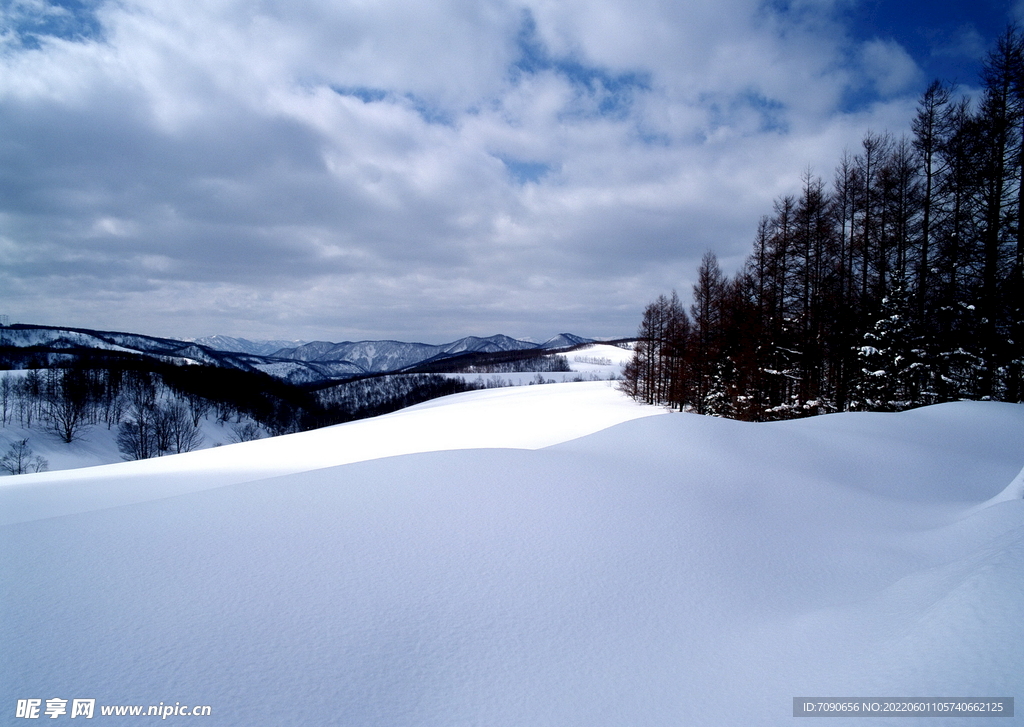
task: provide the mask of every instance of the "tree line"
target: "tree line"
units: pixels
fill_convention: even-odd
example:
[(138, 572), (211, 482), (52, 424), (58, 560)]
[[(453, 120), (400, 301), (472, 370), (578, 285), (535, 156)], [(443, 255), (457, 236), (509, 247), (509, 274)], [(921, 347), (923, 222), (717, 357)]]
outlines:
[[(25, 362), (37, 367), (12, 373), (0, 372), (0, 426), (42, 430), (68, 444), (85, 436), (90, 426), (116, 430), (116, 441), (123, 458), (130, 460), (192, 451), (205, 445), (200, 423), (209, 419), (229, 428), (231, 442), (307, 430), (389, 412), (433, 398), (481, 387), (438, 375), (384, 376), (319, 386), (318, 390), (295, 385), (264, 374), (206, 365), (184, 365), (110, 353), (58, 357), (53, 364), (33, 353)], [(27, 440), (19, 440), (0, 460), (0, 469), (18, 474), (46, 464), (33, 459)]]
[(739, 273), (725, 277), (713, 252), (701, 259), (689, 313), (676, 294), (658, 296), (645, 310), (633, 356), (625, 371), (623, 389), (639, 401), (756, 421), (848, 410), (892, 411), (957, 399), (1021, 401), (1024, 391), (1024, 33), (1012, 26), (1002, 35), (984, 62), (980, 97), (972, 101), (938, 80), (922, 94), (908, 136), (867, 132), (857, 152), (845, 152), (829, 184), (807, 171), (798, 194), (780, 197), (758, 224), (752, 249)]
[(572, 372), (567, 359), (564, 355), (535, 355), (530, 357), (520, 358), (511, 358), (507, 360), (490, 360), (482, 363), (465, 365), (453, 369), (459, 373), (475, 374), (540, 372), (544, 373), (555, 372)]
[[(29, 369), (17, 374), (0, 374), (0, 425), (44, 430), (66, 444), (80, 439), (89, 427), (99, 426), (117, 430), (116, 441), (124, 459), (142, 459), (155, 456), (192, 451), (203, 445), (200, 421), (213, 416), (222, 424), (254, 425), (253, 416), (261, 416), (264, 431), (280, 425), (280, 421), (264, 415), (279, 412), (281, 407), (252, 405), (259, 398), (251, 396), (238, 397), (239, 381), (232, 388), (210, 367), (147, 366), (144, 362), (125, 360), (100, 362), (85, 357), (74, 360), (63, 360), (59, 366)], [(234, 433), (231, 438), (241, 440), (255, 435), (251, 426)], [(218, 382), (223, 386), (215, 395), (208, 395)]]

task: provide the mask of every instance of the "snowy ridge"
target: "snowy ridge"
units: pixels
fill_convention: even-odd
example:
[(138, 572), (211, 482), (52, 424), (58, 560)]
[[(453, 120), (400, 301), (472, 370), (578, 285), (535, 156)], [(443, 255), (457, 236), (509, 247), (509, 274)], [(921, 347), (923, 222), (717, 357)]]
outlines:
[(591, 339), (587, 339), (568, 333), (561, 333), (540, 344), (540, 348), (548, 349), (565, 348), (595, 342)]
[[(1, 480), (0, 511), (16, 523), (0, 527), (3, 603), (0, 699), (90, 697), (100, 705), (169, 701), (213, 706), (206, 724), (229, 725), (347, 725), (608, 725), (756, 727), (791, 723), (793, 696), (1016, 696), (1024, 683), (1024, 500), (993, 501), (1024, 465), (1024, 406), (988, 402), (947, 404), (895, 414), (843, 414), (754, 425), (637, 406), (603, 382), (469, 392), (374, 420), (158, 460)], [(976, 725), (975, 718), (944, 717), (942, 725)], [(904, 725), (905, 719), (873, 718), (872, 725)]]
[(173, 363), (214, 365), (250, 371), (258, 371), (300, 384), (364, 374), (366, 370), (357, 365), (346, 362), (310, 363), (287, 359), (279, 359), (254, 354), (215, 350), (199, 343), (124, 333), (20, 325), (8, 328), (0, 328), (0, 346), (10, 346), (16, 348), (37, 348), (57, 354), (87, 351), (102, 351), (131, 354)]
[(388, 340), (334, 343), (323, 341), (316, 341), (296, 347), (279, 350), (274, 353), (275, 357), (318, 363), (333, 362), (346, 362), (359, 367), (366, 372), (379, 373), (399, 370), (425, 362), (468, 353), (490, 353), (536, 349), (541, 350), (584, 344), (590, 340), (569, 334), (561, 334), (542, 344), (524, 341), (500, 334), (484, 338), (473, 336), (465, 337), (449, 343), (438, 345)]
[(108, 332), (69, 328), (18, 326), (0, 329), (0, 345), (21, 348), (41, 347), (55, 350), (68, 349), (86, 349), (148, 355), (167, 360), (179, 360), (194, 363), (215, 364), (224, 363), (226, 357), (220, 356), (213, 350), (196, 343), (120, 332)]
[(303, 384), (367, 374), (394, 372), (426, 362), (469, 353), (490, 353), (536, 349), (540, 352), (584, 344), (590, 340), (569, 334), (560, 334), (542, 344), (522, 341), (501, 334), (484, 338), (469, 336), (446, 344), (436, 345), (385, 340), (336, 343), (321, 341), (305, 343), (274, 341), (257, 341), (221, 336), (214, 336), (188, 341), (160, 338), (127, 333), (94, 331), (79, 329), (20, 325), (10, 328), (0, 328), (0, 345), (25, 348), (42, 347), (52, 351), (91, 349), (151, 356), (166, 361), (209, 364), (262, 372), (298, 384)]
[(304, 345), (305, 341), (265, 340), (254, 341), (242, 338), (218, 335), (196, 338), (194, 342), (212, 349), (229, 352), (244, 353), (260, 356), (270, 356), (282, 349)]
[[(67, 443), (37, 421), (34, 427), (25, 427), (20, 415), (16, 418), (13, 412), (14, 404), (8, 397), (7, 410), (9, 419), (5, 425), (0, 425), (0, 455), (6, 452), (16, 443), (26, 438), (33, 457), (42, 457), (50, 471), (87, 467), (121, 462), (125, 459), (116, 442), (118, 428), (98, 423), (85, 425), (77, 432), (74, 443)], [(621, 378), (623, 361), (629, 357), (629, 351), (605, 344), (590, 344), (564, 355), (571, 371), (500, 373), (458, 373), (441, 375), (484, 388), (531, 385), (541, 383), (585, 381), (614, 381)], [(339, 378), (352, 373), (362, 373), (357, 367), (340, 363), (305, 363), (280, 359), (269, 365), (254, 357), (251, 363), (267, 373), (293, 382), (318, 381), (325, 377)], [(200, 419), (201, 442), (196, 449), (228, 444), (236, 435), (235, 424), (208, 414)], [(19, 380), (27, 374), (26, 370), (0, 371), (0, 379)], [(394, 378), (401, 379), (406, 376), (398, 373)], [(246, 360), (246, 355), (239, 354), (239, 359)]]

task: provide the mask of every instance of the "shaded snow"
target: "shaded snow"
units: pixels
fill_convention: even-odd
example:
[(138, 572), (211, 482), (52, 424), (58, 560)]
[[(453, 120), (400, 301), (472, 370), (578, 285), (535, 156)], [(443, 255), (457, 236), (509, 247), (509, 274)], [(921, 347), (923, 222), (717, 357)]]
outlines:
[[(141, 463), (16, 478), (23, 484), (0, 487), (0, 508), (19, 522), (2, 528), (0, 663), (5, 710), (21, 697), (93, 697), (100, 704), (209, 703), (211, 725), (790, 725), (794, 696), (1018, 696), (1024, 676), (1024, 500), (985, 503), (1003, 491), (1024, 465), (1024, 406), (962, 402), (897, 414), (843, 414), (791, 422), (752, 424), (681, 414), (651, 416), (604, 384), (567, 384), (472, 392), (383, 417), (288, 437)], [(863, 720), (833, 719), (829, 725), (865, 725)], [(977, 720), (952, 718), (934, 724), (977, 724)], [(871, 724), (905, 724), (905, 720), (872, 719)]]

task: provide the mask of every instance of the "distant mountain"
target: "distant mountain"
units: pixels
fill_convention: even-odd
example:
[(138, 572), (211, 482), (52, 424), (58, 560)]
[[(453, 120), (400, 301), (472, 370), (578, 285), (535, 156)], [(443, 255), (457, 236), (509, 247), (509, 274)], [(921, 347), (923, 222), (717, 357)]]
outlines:
[(183, 341), (128, 333), (20, 324), (13, 326), (0, 328), (0, 351), (9, 358), (42, 357), (52, 364), (63, 358), (98, 352), (153, 358), (165, 362), (185, 364), (205, 364), (251, 371), (259, 371), (296, 383), (306, 383), (360, 375), (366, 373), (361, 367), (343, 362), (334, 362), (326, 364), (311, 364), (246, 353), (218, 350), (194, 341)]
[(217, 364), (219, 359), (214, 351), (192, 342), (161, 338), (128, 333), (99, 331), (84, 329), (18, 324), (13, 326), (0, 328), (0, 347), (16, 349), (29, 349), (41, 353), (72, 353), (86, 351), (106, 351), (114, 353), (144, 354), (165, 360), (186, 363)]
[(546, 349), (566, 348), (576, 346), (592, 343), (597, 339), (588, 339), (567, 333), (561, 333), (542, 343), (540, 347)]
[(396, 371), (427, 362), (476, 353), (485, 354), (511, 351), (534, 350), (547, 350), (585, 344), (591, 340), (568, 334), (561, 334), (542, 344), (519, 340), (500, 334), (484, 338), (473, 336), (465, 337), (449, 343), (438, 345), (402, 342), (390, 340), (333, 343), (318, 341), (274, 352), (275, 357), (315, 363), (323, 363), (344, 361), (358, 366), (367, 372), (376, 373)]
[(192, 342), (221, 351), (251, 354), (261, 356), (270, 356), (282, 349), (304, 345), (305, 341), (267, 340), (251, 340), (218, 335), (196, 338)]
[(444, 366), (443, 361), (450, 358), (464, 365), (475, 357), (511, 352), (536, 350), (543, 354), (586, 344), (593, 341), (564, 332), (541, 344), (516, 339), (503, 335), (484, 337), (468, 336), (446, 344), (437, 345), (386, 340), (335, 343), (320, 341), (305, 343), (282, 341), (258, 341), (222, 336), (213, 336), (187, 341), (127, 333), (19, 324), (0, 328), (0, 350), (10, 357), (43, 356), (52, 362), (61, 358), (96, 351), (155, 358), (166, 362), (207, 364), (261, 372), (298, 384), (316, 383), (370, 374), (397, 372), (430, 363), (435, 370)]

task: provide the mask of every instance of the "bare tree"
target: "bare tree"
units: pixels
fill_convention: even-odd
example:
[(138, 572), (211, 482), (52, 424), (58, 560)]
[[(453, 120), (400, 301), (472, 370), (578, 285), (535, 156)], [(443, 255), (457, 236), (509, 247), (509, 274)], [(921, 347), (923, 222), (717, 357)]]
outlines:
[(86, 422), (86, 417), (91, 398), (88, 378), (82, 370), (72, 369), (49, 369), (46, 383), (46, 411), (49, 429), (56, 434), (66, 443), (70, 443), (79, 437)]
[(126, 409), (128, 418), (120, 424), (116, 440), (123, 457), (128, 460), (144, 459), (155, 456), (159, 453), (155, 429), (156, 407), (156, 397), (154, 384), (148, 375), (136, 375), (126, 383)]
[(120, 424), (116, 440), (118, 448), (125, 460), (135, 460), (146, 459), (154, 456), (158, 453), (151, 425), (145, 421), (141, 422), (133, 420), (128, 420)]
[(28, 439), (26, 438), (14, 442), (5, 454), (0, 459), (0, 468), (13, 475), (45, 471), (49, 467), (46, 459), (40, 456), (33, 456), (33, 451), (28, 444)]
[(194, 427), (198, 427), (200, 420), (213, 408), (209, 400), (197, 394), (186, 392), (183, 395), (188, 406), (188, 410)]
[(229, 439), (235, 443), (250, 441), (254, 441), (262, 438), (262, 431), (258, 425), (251, 421), (237, 424), (232, 427), (232, 434)]
[(182, 403), (178, 401), (173, 401), (164, 408), (160, 410), (156, 418), (157, 428), (160, 432), (157, 438), (159, 448), (163, 451), (171, 451), (176, 454), (196, 450), (202, 443), (203, 437), (188, 408)]
[(10, 405), (13, 403), (14, 388), (9, 376), (3, 375), (0, 379), (0, 426), (6, 426), (9, 414), (14, 415)]

